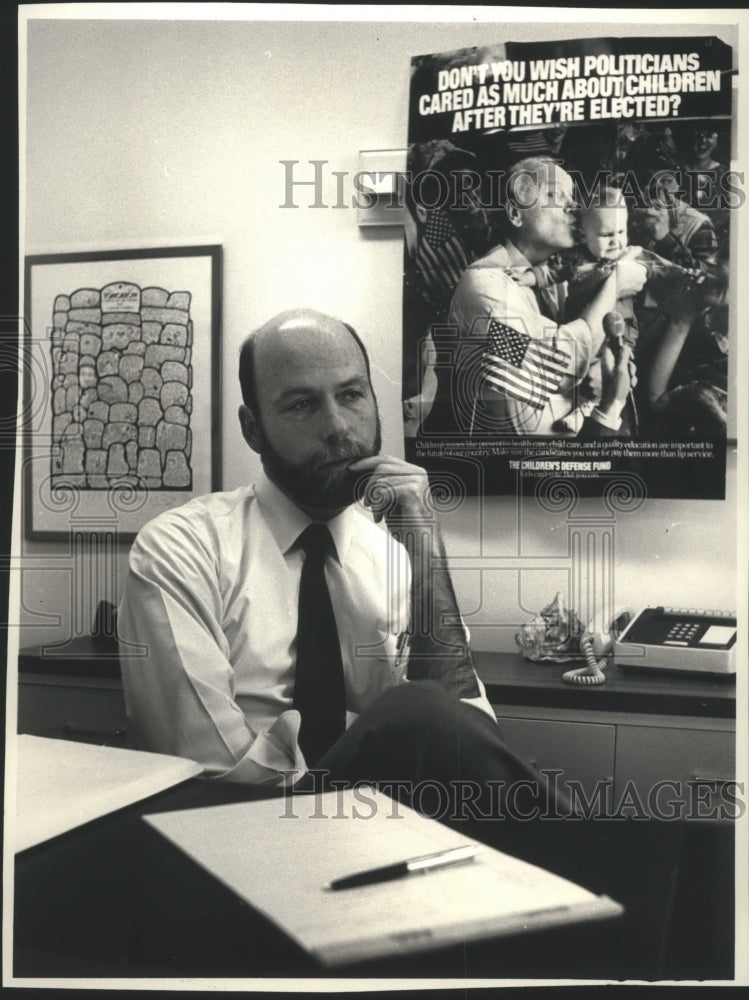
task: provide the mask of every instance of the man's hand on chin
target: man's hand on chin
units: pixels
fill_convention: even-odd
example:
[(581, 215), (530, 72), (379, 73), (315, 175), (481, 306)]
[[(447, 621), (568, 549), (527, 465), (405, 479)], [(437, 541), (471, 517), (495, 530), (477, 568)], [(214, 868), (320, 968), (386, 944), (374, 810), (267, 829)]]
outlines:
[(423, 468), (388, 455), (380, 455), (358, 460), (350, 465), (350, 471), (359, 474), (366, 480), (357, 491), (357, 495), (372, 511), (375, 521), (380, 522), (384, 517), (390, 528), (404, 518), (433, 520), (433, 512), (428, 477)]
[(462, 621), (448, 569), (445, 549), (432, 501), (427, 474), (424, 469), (391, 456), (381, 455), (353, 462), (349, 469), (366, 479), (356, 493), (372, 510), (376, 521), (384, 519), (396, 539), (405, 545), (412, 566), (411, 595), (410, 649), (408, 667), (408, 680), (436, 680), (456, 698), (480, 698), (481, 691), (473, 663), (468, 636)]

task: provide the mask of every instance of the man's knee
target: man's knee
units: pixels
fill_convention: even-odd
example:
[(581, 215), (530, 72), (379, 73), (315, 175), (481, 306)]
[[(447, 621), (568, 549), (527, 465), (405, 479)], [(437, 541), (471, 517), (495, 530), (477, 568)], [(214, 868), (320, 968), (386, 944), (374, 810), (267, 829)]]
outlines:
[(410, 721), (413, 717), (420, 718), (426, 713), (432, 715), (444, 711), (444, 702), (449, 700), (438, 681), (425, 680), (423, 681), (412, 681), (387, 688), (367, 707), (364, 714), (371, 717), (382, 716), (388, 719)]
[(361, 717), (389, 730), (412, 732), (456, 730), (461, 712), (466, 708), (472, 709), (472, 706), (464, 706), (452, 696), (437, 681), (425, 680), (400, 684), (387, 689), (379, 695), (365, 711)]

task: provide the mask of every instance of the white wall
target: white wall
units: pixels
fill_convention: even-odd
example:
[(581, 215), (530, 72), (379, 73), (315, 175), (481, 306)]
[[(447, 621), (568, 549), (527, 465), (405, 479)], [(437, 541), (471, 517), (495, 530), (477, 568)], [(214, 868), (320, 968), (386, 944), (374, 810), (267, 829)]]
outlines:
[[(405, 146), (410, 56), (506, 40), (610, 34), (675, 34), (674, 25), (561, 25), (337, 23), (36, 20), (28, 24), (25, 253), (212, 243), (224, 245), (222, 401), (224, 489), (250, 481), (258, 469), (238, 430), (236, 356), (243, 334), (283, 308), (307, 304), (339, 315), (359, 328), (369, 347), (382, 411), (385, 450), (402, 455), (400, 405), (401, 283), (402, 231), (358, 229), (355, 209), (311, 208), (311, 189), (296, 190), (297, 209), (280, 208), (285, 199), (283, 160), (299, 160), (298, 176), (312, 176), (311, 159), (327, 160), (325, 201), (337, 200), (333, 171), (356, 172), (359, 150)], [(566, 549), (566, 518), (508, 498), (473, 500), (446, 521), (448, 550), (457, 559), (480, 554), (492, 561), (455, 572), (456, 585), (479, 648), (513, 648), (514, 627), (567, 583), (566, 569), (553, 569)], [(735, 505), (731, 498), (724, 503), (650, 501), (635, 515), (620, 515), (615, 524), (617, 598), (624, 603), (664, 602), (734, 607)], [(29, 565), (22, 578), (21, 645), (66, 638), (71, 619), (73, 559), (64, 544), (23, 542)], [(550, 566), (523, 570), (502, 568), (505, 557), (522, 553)], [(691, 25), (680, 34), (716, 34), (731, 42), (730, 29)], [(595, 514), (601, 502), (587, 500), (576, 513)], [(122, 581), (127, 550), (123, 546), (114, 575)], [(485, 523), (481, 539), (477, 528), (479, 511)], [(728, 483), (733, 498), (735, 460)]]

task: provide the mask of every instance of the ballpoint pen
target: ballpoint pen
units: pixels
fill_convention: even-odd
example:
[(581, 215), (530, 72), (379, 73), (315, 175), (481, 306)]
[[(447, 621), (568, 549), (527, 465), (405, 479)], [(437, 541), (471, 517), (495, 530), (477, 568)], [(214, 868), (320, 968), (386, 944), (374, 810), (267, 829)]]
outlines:
[(473, 860), (481, 849), (480, 845), (467, 845), (430, 854), (359, 872), (330, 882), (323, 888), (333, 891), (369, 885), (406, 877), (413, 874), (424, 874), (437, 869), (465, 863)]

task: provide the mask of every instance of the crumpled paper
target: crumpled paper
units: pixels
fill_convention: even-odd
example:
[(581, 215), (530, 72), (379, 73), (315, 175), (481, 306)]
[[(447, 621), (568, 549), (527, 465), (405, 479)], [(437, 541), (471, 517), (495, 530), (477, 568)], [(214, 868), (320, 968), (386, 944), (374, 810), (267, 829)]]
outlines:
[(515, 641), (523, 657), (533, 661), (566, 662), (585, 658), (579, 646), (584, 627), (574, 610), (567, 608), (562, 593), (558, 591), (553, 600), (516, 633)]

